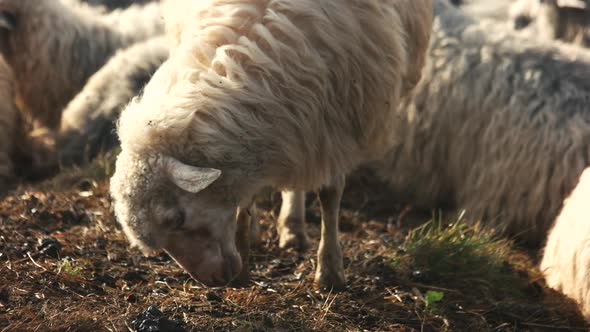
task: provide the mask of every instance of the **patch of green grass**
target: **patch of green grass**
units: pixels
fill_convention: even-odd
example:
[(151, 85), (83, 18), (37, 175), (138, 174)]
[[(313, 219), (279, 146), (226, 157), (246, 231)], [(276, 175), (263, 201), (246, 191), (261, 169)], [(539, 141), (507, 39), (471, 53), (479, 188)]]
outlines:
[[(474, 297), (494, 298), (498, 296), (506, 296), (518, 298), (522, 296), (527, 283), (526, 279), (515, 272), (508, 263), (513, 244), (508, 240), (500, 238), (495, 232), (480, 225), (468, 225), (461, 215), (455, 222), (445, 223), (441, 217), (436, 218), (409, 233), (404, 244), (404, 249), (392, 257), (392, 265), (397, 271), (403, 270), (415, 280), (421, 283), (454, 289), (470, 294)], [(437, 302), (438, 294), (431, 293), (430, 303)]]
[(61, 269), (66, 273), (71, 276), (75, 276), (78, 275), (79, 271), (79, 268), (74, 266), (68, 259), (63, 259), (61, 265), (60, 269)]
[(425, 298), (425, 308), (428, 310), (437, 311), (437, 303), (443, 300), (444, 297), (444, 293), (439, 291), (429, 290), (428, 290), (425, 295), (424, 300)]

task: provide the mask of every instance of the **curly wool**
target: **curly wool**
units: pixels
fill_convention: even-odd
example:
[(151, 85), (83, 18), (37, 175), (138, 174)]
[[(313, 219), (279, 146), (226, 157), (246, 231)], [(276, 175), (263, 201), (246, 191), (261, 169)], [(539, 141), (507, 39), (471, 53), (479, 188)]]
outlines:
[(121, 116), (119, 132), (123, 149), (171, 151), (185, 160), (200, 163), (204, 159), (212, 163), (250, 161), (244, 167), (257, 174), (262, 163), (269, 173), (264, 175), (280, 186), (314, 188), (328, 182), (334, 174), (346, 173), (361, 161), (381, 155), (393, 138), (389, 123), (393, 122), (403, 87), (399, 82), (409, 82), (408, 87), (417, 80), (407, 53), (408, 45), (415, 43), (405, 38), (403, 16), (420, 10), (415, 2), (377, 5), (363, 1), (351, 1), (345, 6), (328, 1), (224, 1), (192, 1), (194, 17), (183, 31), (178, 48), (173, 51), (170, 59), (161, 70), (168, 74), (155, 76), (140, 100), (132, 104)]
[(416, 89), (414, 98), (401, 107), (397, 144), (386, 159), (375, 166), (380, 174), (402, 198), (423, 207), (446, 206), (464, 208), (473, 219), (485, 218), (487, 223), (534, 244), (543, 241), (564, 200), (574, 187), (580, 174), (590, 163), (590, 80), (590, 54), (580, 49), (560, 44), (542, 44), (515, 36), (506, 28), (491, 22), (474, 22), (443, 1), (437, 0), (435, 4), (435, 23), (423, 79)]

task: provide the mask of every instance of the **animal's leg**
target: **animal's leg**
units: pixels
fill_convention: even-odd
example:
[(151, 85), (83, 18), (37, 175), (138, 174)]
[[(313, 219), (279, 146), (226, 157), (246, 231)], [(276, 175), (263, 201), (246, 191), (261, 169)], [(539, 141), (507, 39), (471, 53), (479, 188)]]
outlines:
[(234, 286), (244, 286), (248, 284), (250, 279), (249, 257), (251, 233), (250, 226), (253, 223), (250, 210), (253, 206), (255, 210), (255, 204), (253, 203), (250, 208), (246, 209), (240, 208), (237, 215), (236, 245), (237, 249), (240, 254), (242, 261), (242, 269), (238, 275), (232, 280), (231, 284)]
[(279, 246), (282, 248), (296, 248), (297, 250), (304, 251), (309, 247), (309, 240), (306, 233), (305, 220), (305, 192), (301, 191), (282, 191), (282, 205), (277, 224), (277, 229), (279, 236)]
[(335, 289), (345, 289), (346, 283), (343, 266), (343, 261), (341, 249), (339, 241), (339, 214), (340, 204), (345, 183), (345, 176), (339, 176), (333, 180), (331, 184), (319, 190), (318, 194), (321, 205), (321, 238), (319, 246), (315, 281), (318, 285)]

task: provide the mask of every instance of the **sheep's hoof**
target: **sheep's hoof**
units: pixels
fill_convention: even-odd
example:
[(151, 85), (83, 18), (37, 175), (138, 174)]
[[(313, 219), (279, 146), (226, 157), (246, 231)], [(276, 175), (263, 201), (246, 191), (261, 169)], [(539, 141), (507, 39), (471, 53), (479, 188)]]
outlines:
[(305, 230), (305, 221), (302, 219), (291, 217), (292, 218), (287, 217), (277, 223), (277, 230), (279, 234), (279, 247), (282, 249), (286, 249), (293, 248), (301, 252), (306, 251), (309, 247), (309, 239)]
[(342, 268), (322, 268), (318, 267), (316, 271), (314, 283), (319, 288), (330, 291), (341, 291), (346, 289), (346, 279)]
[(231, 281), (229, 285), (232, 287), (236, 288), (240, 288), (247, 287), (250, 283), (250, 272), (248, 268), (249, 267), (244, 267), (240, 273)]
[(283, 249), (293, 248), (301, 252), (306, 251), (309, 247), (309, 238), (305, 232), (301, 232), (297, 233), (293, 232), (289, 229), (285, 229), (280, 235), (279, 243), (279, 247)]

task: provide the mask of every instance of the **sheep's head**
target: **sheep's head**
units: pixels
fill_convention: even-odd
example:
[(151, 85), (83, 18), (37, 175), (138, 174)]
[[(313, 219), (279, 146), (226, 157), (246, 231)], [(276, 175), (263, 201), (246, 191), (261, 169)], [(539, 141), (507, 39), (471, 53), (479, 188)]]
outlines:
[(133, 245), (138, 245), (147, 255), (151, 250), (163, 248), (194, 278), (210, 286), (226, 285), (241, 269), (241, 260), (235, 245), (236, 216), (237, 206), (221, 194), (212, 185), (221, 175), (221, 171), (210, 168), (200, 168), (185, 164), (174, 158), (163, 156), (147, 158), (141, 155), (123, 151), (117, 160), (116, 171), (111, 181), (111, 194), (114, 200), (115, 215)]

